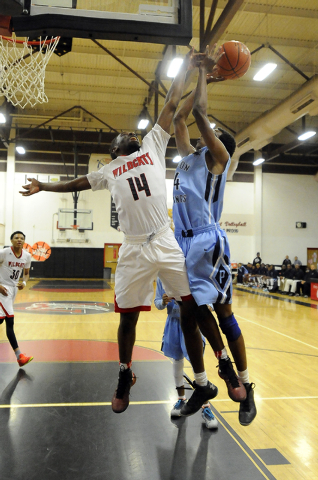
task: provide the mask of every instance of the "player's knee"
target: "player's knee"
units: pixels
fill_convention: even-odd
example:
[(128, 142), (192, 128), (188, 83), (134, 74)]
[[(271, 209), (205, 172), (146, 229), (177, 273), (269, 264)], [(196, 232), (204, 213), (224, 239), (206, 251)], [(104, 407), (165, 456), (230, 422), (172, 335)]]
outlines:
[(228, 341), (234, 341), (238, 339), (241, 334), (241, 331), (236, 319), (235, 318), (233, 314), (232, 314), (228, 317), (224, 318), (219, 321), (220, 327), (223, 333), (226, 337)]

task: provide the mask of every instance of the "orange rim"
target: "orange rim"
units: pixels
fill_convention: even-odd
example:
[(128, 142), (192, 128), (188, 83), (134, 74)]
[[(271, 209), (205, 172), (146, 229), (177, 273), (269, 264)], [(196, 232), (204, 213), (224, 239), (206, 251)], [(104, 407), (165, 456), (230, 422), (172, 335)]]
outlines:
[(1, 35), (0, 36), (0, 37), (9, 42), (20, 44), (22, 44), (26, 43), (29, 45), (46, 45), (55, 42), (56, 40), (60, 38), (61, 37), (55, 37), (49, 40), (41, 41), (29, 41), (25, 42), (25, 40), (21, 40), (13, 39), (12, 37), (8, 37)]

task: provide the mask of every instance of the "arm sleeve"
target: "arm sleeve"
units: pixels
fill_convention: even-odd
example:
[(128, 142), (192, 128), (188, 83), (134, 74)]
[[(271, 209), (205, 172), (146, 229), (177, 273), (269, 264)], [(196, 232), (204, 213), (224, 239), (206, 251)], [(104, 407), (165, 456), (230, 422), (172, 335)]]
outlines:
[(108, 184), (106, 176), (106, 166), (103, 166), (100, 170), (92, 172), (88, 174), (87, 175), (88, 182), (89, 182), (93, 191), (108, 189)]

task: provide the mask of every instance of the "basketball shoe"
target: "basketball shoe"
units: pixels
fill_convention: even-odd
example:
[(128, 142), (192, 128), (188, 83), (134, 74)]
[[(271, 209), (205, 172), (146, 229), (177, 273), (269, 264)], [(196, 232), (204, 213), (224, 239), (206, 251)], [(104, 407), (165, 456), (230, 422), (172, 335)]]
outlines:
[(193, 414), (200, 410), (200, 409), (207, 401), (212, 399), (216, 397), (218, 393), (218, 388), (210, 382), (205, 386), (201, 386), (197, 385), (195, 381), (193, 383), (194, 391), (192, 395), (188, 401), (182, 406), (181, 411), (181, 416), (188, 416)]
[(136, 381), (136, 377), (130, 368), (126, 369), (123, 369), (119, 371), (118, 383), (117, 388), (114, 393), (112, 400), (112, 410), (116, 413), (122, 413), (128, 408), (129, 404), (129, 400), (130, 388), (134, 385)]
[(29, 363), (33, 360), (33, 356), (29, 357), (22, 353), (21, 353), (18, 358), (17, 361), (20, 367), (22, 367)]
[(239, 415), (239, 420), (240, 424), (244, 426), (248, 426), (254, 419), (256, 417), (257, 411), (254, 399), (254, 393), (255, 383), (243, 383), (247, 393), (247, 397), (244, 401), (240, 402)]
[(218, 422), (214, 415), (213, 414), (211, 409), (209, 406), (205, 406), (207, 407), (202, 408), (201, 416), (204, 421), (207, 428), (210, 429), (214, 429), (218, 428)]
[(246, 399), (246, 390), (244, 386), (237, 376), (233, 368), (232, 361), (231, 363), (230, 357), (226, 359), (219, 359), (219, 366), (218, 373), (220, 377), (224, 380), (227, 386), (228, 390), (228, 394), (231, 399), (236, 402), (240, 402)]
[(185, 405), (186, 401), (182, 399), (179, 399), (174, 405), (170, 413), (170, 416), (173, 417), (180, 417), (181, 415), (181, 408)]

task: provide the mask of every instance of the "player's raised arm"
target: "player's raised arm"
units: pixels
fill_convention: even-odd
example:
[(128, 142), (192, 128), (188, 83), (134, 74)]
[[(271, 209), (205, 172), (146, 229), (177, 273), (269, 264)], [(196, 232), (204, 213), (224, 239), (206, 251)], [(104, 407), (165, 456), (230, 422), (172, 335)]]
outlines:
[(197, 59), (201, 58), (201, 54), (197, 55), (193, 53), (193, 47), (185, 57), (183, 62), (178, 73), (174, 79), (171, 85), (166, 97), (164, 106), (160, 113), (157, 123), (161, 126), (162, 129), (169, 133), (173, 118), (181, 98), (184, 87), (185, 82), (186, 74), (190, 65), (192, 65)]
[(43, 183), (33, 178), (26, 179), (32, 183), (22, 186), (25, 190), (18, 192), (25, 196), (30, 196), (37, 193), (41, 191), (60, 192), (70, 192), (81, 191), (91, 189), (91, 186), (86, 176), (83, 176), (76, 179), (69, 181), (58, 182), (50, 183)]
[(197, 86), (194, 97), (193, 109), (193, 113), (198, 127), (205, 143), (208, 148), (213, 160), (213, 163), (225, 166), (229, 157), (229, 153), (222, 142), (218, 139), (210, 125), (209, 119), (207, 115), (207, 85), (206, 78), (212, 63), (216, 64), (219, 57), (218, 53), (210, 55), (208, 54), (205, 59), (203, 59), (199, 67), (199, 74)]
[(183, 157), (195, 152), (195, 148), (191, 145), (190, 140), (189, 132), (186, 123), (188, 117), (192, 109), (194, 100), (195, 90), (193, 90), (189, 96), (185, 100), (181, 106), (177, 113), (173, 119), (176, 143), (179, 155)]

